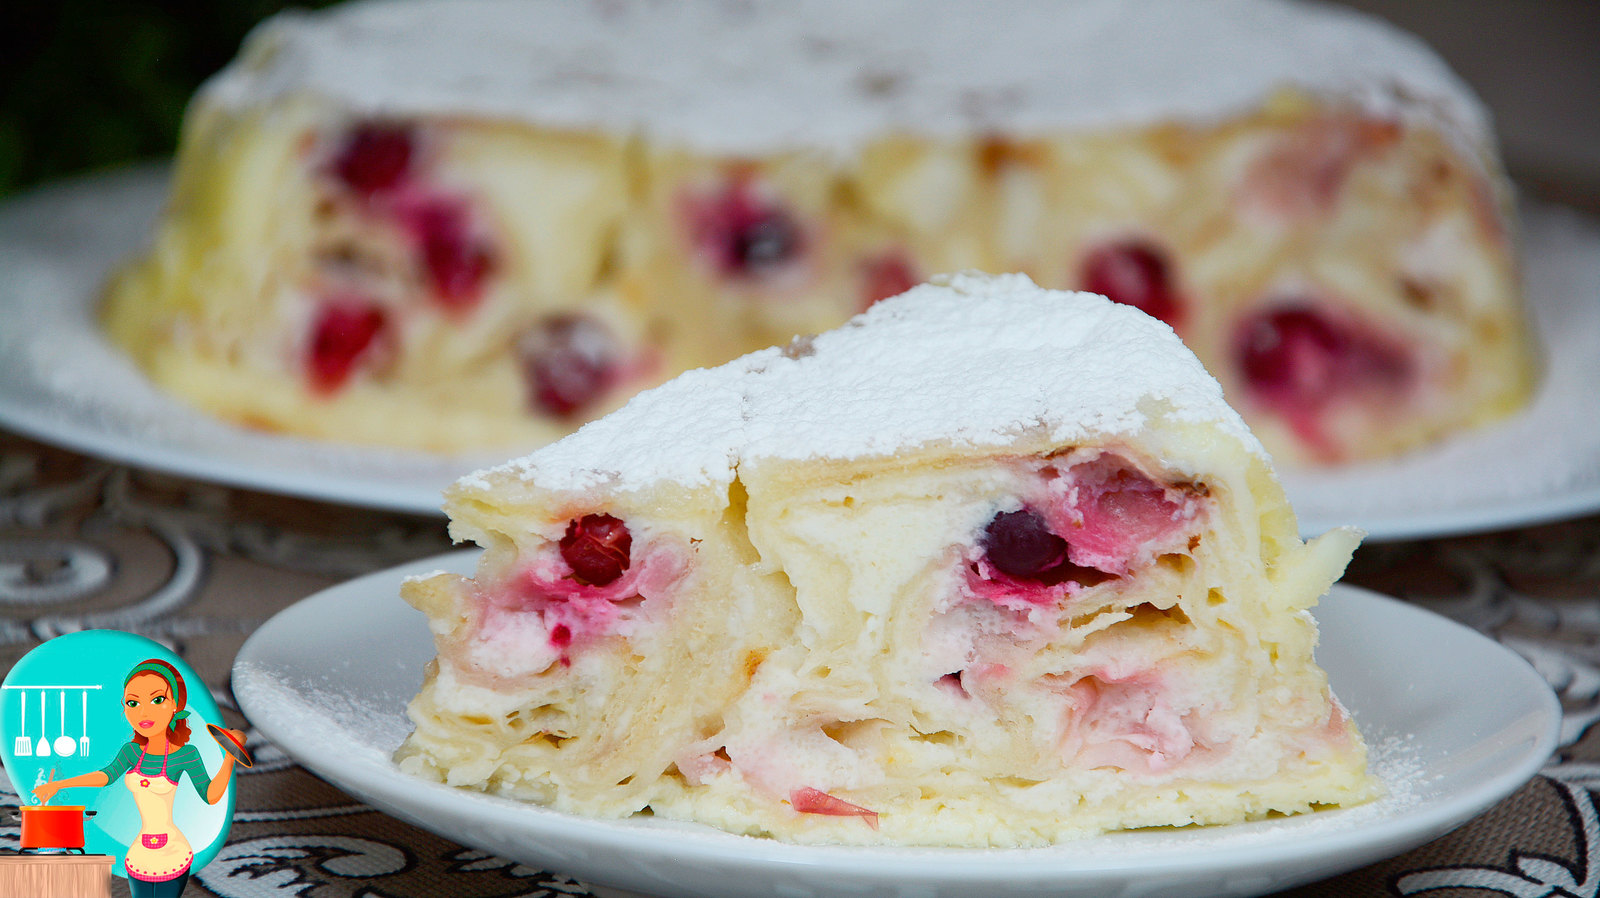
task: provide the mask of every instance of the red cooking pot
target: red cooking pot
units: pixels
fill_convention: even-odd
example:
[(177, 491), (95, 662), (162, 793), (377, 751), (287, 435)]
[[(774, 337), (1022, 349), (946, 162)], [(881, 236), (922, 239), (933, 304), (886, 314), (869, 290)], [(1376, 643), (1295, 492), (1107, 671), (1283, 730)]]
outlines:
[(87, 811), (83, 805), (25, 805), (20, 807), (21, 825), (20, 849), (25, 850), (52, 849), (74, 849), (82, 852), (84, 845), (84, 820), (97, 812)]

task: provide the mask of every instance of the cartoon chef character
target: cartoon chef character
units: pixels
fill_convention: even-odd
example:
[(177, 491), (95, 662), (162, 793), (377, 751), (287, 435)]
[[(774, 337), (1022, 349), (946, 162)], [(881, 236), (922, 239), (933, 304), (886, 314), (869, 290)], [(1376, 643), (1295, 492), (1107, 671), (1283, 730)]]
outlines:
[[(215, 778), (208, 774), (198, 750), (188, 743), (192, 732), (187, 722), (187, 691), (183, 677), (170, 663), (150, 658), (134, 666), (124, 681), (123, 713), (133, 728), (132, 740), (123, 745), (113, 761), (101, 770), (46, 783), (32, 791), (46, 805), (60, 789), (104, 786), (119, 776), (132, 795), (142, 824), (137, 838), (128, 848), (124, 858), (132, 898), (177, 898), (187, 883), (194, 855), (190, 844), (174, 822), (173, 811), (179, 779), (187, 773), (195, 791), (209, 804), (215, 804), (225, 795), (236, 765), (232, 753), (225, 753)], [(242, 749), (246, 736), (239, 730), (223, 730)]]

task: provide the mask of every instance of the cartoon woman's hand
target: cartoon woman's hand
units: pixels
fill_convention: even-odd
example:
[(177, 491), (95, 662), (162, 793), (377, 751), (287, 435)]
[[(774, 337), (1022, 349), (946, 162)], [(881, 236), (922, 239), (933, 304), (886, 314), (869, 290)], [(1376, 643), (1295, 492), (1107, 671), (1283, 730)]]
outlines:
[(46, 782), (32, 790), (34, 795), (38, 798), (41, 804), (50, 804), (53, 798), (62, 787), (56, 782)]

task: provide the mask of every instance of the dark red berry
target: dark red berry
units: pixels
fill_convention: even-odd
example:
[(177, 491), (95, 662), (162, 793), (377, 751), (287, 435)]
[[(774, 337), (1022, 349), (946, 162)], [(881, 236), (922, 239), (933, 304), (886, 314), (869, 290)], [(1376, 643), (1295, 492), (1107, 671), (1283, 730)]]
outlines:
[(484, 241), (472, 232), (466, 206), (459, 201), (439, 200), (417, 211), (413, 218), (413, 225), (418, 235), (424, 271), (436, 302), (449, 309), (463, 309), (472, 306), (481, 297), (484, 281), (494, 266), (493, 254)]
[(366, 300), (347, 298), (329, 301), (322, 306), (313, 323), (307, 361), (311, 385), (317, 392), (328, 393), (336, 391), (347, 381), (357, 364), (369, 351), (388, 327), (387, 316), (382, 308)]
[(357, 126), (346, 137), (332, 163), (332, 172), (349, 189), (365, 198), (393, 189), (404, 181), (411, 166), (415, 143), (411, 128), (403, 125), (369, 122)]
[(1264, 402), (1286, 408), (1315, 408), (1342, 393), (1399, 386), (1407, 379), (1410, 366), (1403, 352), (1377, 336), (1359, 331), (1355, 326), (1336, 321), (1308, 305), (1288, 305), (1260, 312), (1241, 323), (1236, 340), (1236, 360), (1241, 374), (1252, 391)]
[(1083, 290), (1104, 295), (1112, 300), (1138, 309), (1171, 325), (1176, 325), (1181, 313), (1181, 304), (1174, 286), (1169, 264), (1161, 251), (1142, 241), (1126, 241), (1100, 246), (1088, 255), (1083, 263), (1082, 282)]
[(729, 277), (756, 279), (773, 274), (799, 259), (804, 247), (804, 232), (795, 217), (777, 201), (759, 195), (747, 177), (733, 178), (717, 195), (691, 201), (688, 205), (689, 227), (695, 246), (719, 273)]
[(744, 272), (758, 274), (763, 270), (781, 266), (797, 254), (800, 246), (800, 229), (786, 212), (774, 209), (735, 226), (729, 236), (731, 264)]
[(917, 284), (919, 279), (909, 261), (901, 253), (890, 253), (865, 261), (862, 266), (863, 286), (863, 308), (869, 307), (879, 301), (905, 292)]
[(566, 417), (579, 413), (592, 406), (617, 380), (621, 354), (618, 342), (609, 329), (596, 319), (579, 313), (551, 316), (525, 332), (518, 341), (517, 349), (532, 408), (553, 416)]
[(572, 570), (575, 578), (589, 585), (604, 585), (617, 580), (630, 565), (631, 535), (624, 521), (608, 514), (601, 513), (587, 515), (571, 520), (558, 545), (562, 557)]
[(999, 571), (1013, 577), (1042, 581), (1050, 580), (1053, 574), (1067, 563), (1067, 542), (1050, 530), (1048, 525), (1040, 516), (1028, 509), (997, 513), (986, 527), (981, 544), (990, 563)]

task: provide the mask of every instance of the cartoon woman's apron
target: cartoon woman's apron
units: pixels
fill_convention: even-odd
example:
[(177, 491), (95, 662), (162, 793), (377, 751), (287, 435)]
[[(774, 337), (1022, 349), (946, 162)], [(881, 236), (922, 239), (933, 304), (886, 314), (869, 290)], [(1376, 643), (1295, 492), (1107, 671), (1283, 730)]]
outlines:
[(192, 848), (173, 822), (173, 810), (178, 784), (167, 777), (167, 755), (163, 756), (161, 772), (154, 776), (141, 774), (145, 753), (141, 752), (140, 760), (124, 775), (123, 783), (132, 794), (141, 819), (141, 829), (133, 845), (129, 846), (125, 856), (125, 867), (130, 877), (149, 882), (160, 882), (173, 879), (187, 872), (193, 860)]

